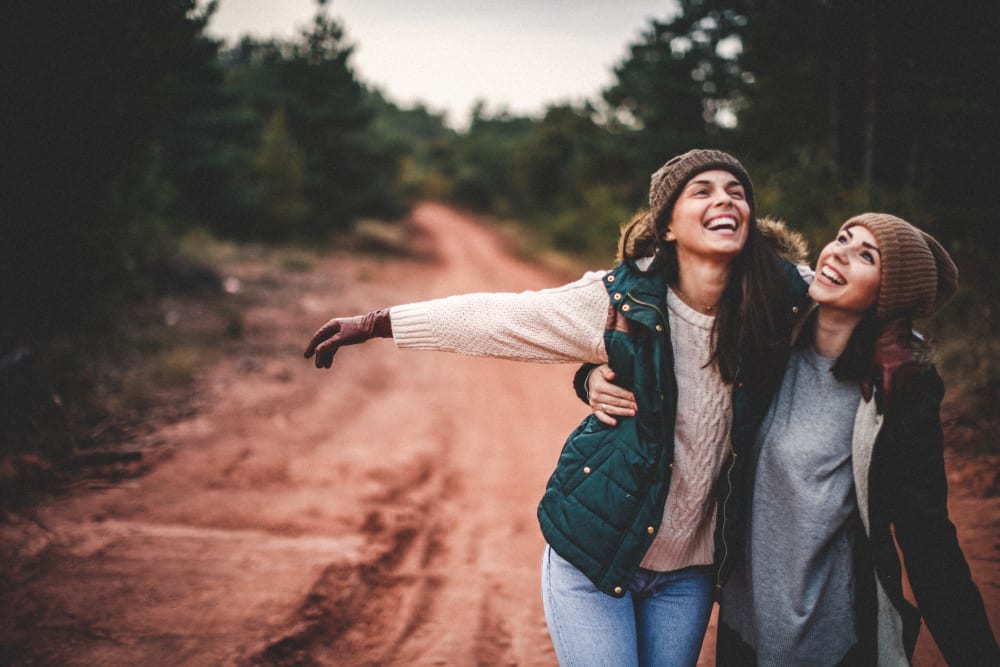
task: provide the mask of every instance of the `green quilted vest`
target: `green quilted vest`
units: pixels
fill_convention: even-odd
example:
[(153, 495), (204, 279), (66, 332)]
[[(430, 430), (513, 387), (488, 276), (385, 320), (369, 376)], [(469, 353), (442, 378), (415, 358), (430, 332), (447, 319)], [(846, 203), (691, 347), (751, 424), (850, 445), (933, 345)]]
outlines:
[[(569, 435), (537, 511), (542, 533), (553, 549), (587, 576), (603, 592), (618, 597), (624, 595), (659, 527), (670, 483), (676, 403), (676, 384), (666, 304), (667, 283), (661, 273), (643, 274), (624, 262), (604, 277), (611, 305), (605, 339), (610, 366), (616, 370), (617, 383), (634, 391), (638, 407), (636, 417), (620, 419), (617, 427), (607, 427), (591, 414)], [(742, 462), (752, 446), (754, 433), (765, 413), (771, 396), (749, 397), (738, 381), (733, 388), (732, 447), (718, 484), (719, 511), (716, 534), (716, 565), (720, 572), (717, 585), (721, 585), (727, 554), (741, 543), (744, 491), (741, 483), (745, 476)], [(793, 265), (784, 264), (794, 294), (795, 312), (805, 312), (807, 286)]]

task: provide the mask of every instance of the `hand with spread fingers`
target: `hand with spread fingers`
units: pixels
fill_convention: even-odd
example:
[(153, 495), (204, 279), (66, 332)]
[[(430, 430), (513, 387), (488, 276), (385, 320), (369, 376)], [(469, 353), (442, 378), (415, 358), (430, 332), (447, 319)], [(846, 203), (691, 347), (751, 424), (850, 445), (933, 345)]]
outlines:
[(614, 426), (618, 423), (614, 416), (622, 417), (635, 416), (637, 407), (633, 393), (613, 383), (616, 374), (607, 364), (603, 364), (593, 369), (587, 379), (587, 388), (589, 399), (589, 403), (596, 417), (602, 422), (610, 426)]
[(315, 355), (315, 368), (330, 368), (335, 354), (342, 346), (358, 344), (377, 337), (386, 338), (392, 337), (392, 327), (389, 309), (383, 309), (358, 316), (347, 318), (333, 318), (317, 330), (310, 340), (304, 354), (307, 359)]

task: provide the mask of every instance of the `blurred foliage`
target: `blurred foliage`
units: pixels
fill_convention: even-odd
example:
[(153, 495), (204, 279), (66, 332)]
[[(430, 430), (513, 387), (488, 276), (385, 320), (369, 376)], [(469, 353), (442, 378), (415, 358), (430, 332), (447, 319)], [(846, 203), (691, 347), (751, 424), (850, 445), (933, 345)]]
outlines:
[(301, 235), (303, 223), (309, 214), (309, 207), (303, 191), (305, 167), (302, 151), (290, 136), (283, 107), (273, 111), (270, 119), (263, 129), (260, 146), (254, 161), (256, 169), (262, 224), (259, 232), (263, 237), (280, 239), (290, 235)]
[(667, 21), (653, 20), (638, 42), (631, 45), (628, 56), (615, 69), (615, 81), (602, 95), (608, 107), (609, 127), (620, 127), (621, 144), (626, 150), (631, 168), (628, 174), (630, 181), (646, 186), (648, 175), (670, 157), (695, 147), (729, 147), (732, 140), (729, 124), (742, 82), (740, 65), (726, 52), (726, 46), (739, 37), (740, 29), (746, 21), (744, 16), (727, 9), (716, 10), (705, 7), (706, 3), (685, 1), (679, 3), (680, 11)]
[(411, 203), (421, 197), (448, 199), (455, 172), (457, 133), (446, 125), (444, 115), (431, 113), (427, 108), (419, 104), (410, 109), (401, 108), (383, 96), (379, 90), (373, 89), (368, 92), (368, 100), (375, 112), (370, 128), (370, 134), (383, 154), (397, 156), (399, 169), (396, 184), (396, 191), (403, 201)]
[(246, 38), (230, 49), (206, 36), (205, 29), (216, 5), (180, 0), (140, 3), (111, 0), (92, 6), (79, 3), (17, 3), (8, 18), (17, 29), (6, 71), (15, 95), (5, 127), (8, 164), (14, 166), (7, 181), (2, 248), (4, 326), (0, 335), (0, 348), (103, 328), (122, 304), (186, 285), (185, 268), (176, 261), (176, 238), (199, 226), (226, 237), (275, 241), (325, 239), (363, 215), (397, 217), (406, 210), (399, 186), (402, 151), (372, 129), (377, 108), (349, 65), (351, 50), (339, 25), (320, 2), (313, 23), (292, 40), (259, 42)]
[(0, 348), (7, 349), (21, 340), (102, 326), (130, 282), (143, 283), (141, 264), (158, 265), (160, 242), (166, 240), (170, 209), (180, 193), (164, 179), (169, 167), (162, 142), (193, 109), (192, 91), (211, 79), (216, 47), (202, 34), (208, 16), (197, 11), (194, 1), (140, 4), (119, 0), (98, 3), (16, 3), (4, 14), (11, 33), (5, 45), (14, 54), (4, 59), (9, 95), (3, 126), (6, 168), (0, 268), (2, 275)]
[(514, 210), (516, 194), (514, 190), (515, 170), (515, 156), (519, 148), (535, 127), (535, 122), (531, 118), (514, 116), (502, 111), (491, 116), (485, 112), (485, 102), (479, 101), (472, 110), (470, 128), (456, 141), (455, 160), (451, 196), (457, 203), (479, 210), (507, 214)]
[[(1000, 280), (991, 185), (998, 166), (998, 87), (991, 85), (999, 48), (992, 29), (1000, 23), (1000, 4), (981, 0), (956, 6), (927, 0), (801, 0), (680, 0), (670, 15), (650, 21), (627, 51), (600, 100), (551, 106), (539, 117), (518, 116), (477, 103), (467, 129), (459, 131), (422, 105), (404, 108), (356, 77), (342, 26), (319, 1), (313, 22), (294, 38), (221, 44), (205, 35), (215, 4), (181, 0), (140, 3), (111, 0), (99, 3), (17, 3), (4, 15), (12, 29), (4, 71), (8, 92), (3, 129), (7, 173), (2, 201), (0, 355), (20, 345), (72, 349), (74, 337), (98, 333), (121, 316), (122, 306), (165, 293), (220, 290), (210, 262), (185, 250), (199, 234), (237, 240), (322, 243), (352, 230), (357, 221), (391, 239), (373, 220), (398, 221), (419, 198), (434, 198), (524, 224), (525, 236), (607, 267), (612, 261), (619, 226), (646, 201), (649, 174), (671, 156), (694, 147), (719, 147), (737, 154), (753, 175), (760, 212), (786, 219), (818, 249), (845, 218), (866, 210), (890, 210), (934, 234), (951, 250), (963, 273), (960, 295), (929, 328), (942, 338), (942, 365), (995, 411), (1000, 375), (995, 299)], [(180, 351), (171, 367), (184, 369), (186, 356)]]

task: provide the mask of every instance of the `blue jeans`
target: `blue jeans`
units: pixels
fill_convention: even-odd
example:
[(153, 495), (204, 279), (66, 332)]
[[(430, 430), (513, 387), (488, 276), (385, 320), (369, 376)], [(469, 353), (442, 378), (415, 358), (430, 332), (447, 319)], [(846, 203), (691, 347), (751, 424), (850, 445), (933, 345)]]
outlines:
[(646, 666), (667, 667), (696, 665), (712, 608), (712, 566), (699, 566), (663, 573), (640, 570), (624, 596), (616, 598), (602, 592), (581, 572), (546, 545), (542, 565), (542, 594), (546, 620), (559, 662), (563, 667), (596, 666), (633, 667)]

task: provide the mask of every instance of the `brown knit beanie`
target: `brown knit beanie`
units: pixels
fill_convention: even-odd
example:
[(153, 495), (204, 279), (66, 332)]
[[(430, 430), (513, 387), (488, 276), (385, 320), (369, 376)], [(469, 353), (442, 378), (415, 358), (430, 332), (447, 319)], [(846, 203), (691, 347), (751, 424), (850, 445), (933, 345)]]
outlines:
[(755, 219), (755, 204), (752, 184), (748, 173), (736, 158), (722, 151), (710, 149), (695, 149), (672, 158), (652, 175), (649, 197), (653, 224), (667, 225), (669, 221), (661, 221), (660, 217), (671, 210), (684, 186), (694, 176), (702, 172), (715, 169), (721, 169), (732, 173), (744, 187), (746, 199), (750, 207), (750, 220)]
[(898, 217), (880, 213), (865, 213), (852, 218), (842, 225), (841, 230), (860, 225), (869, 230), (875, 238), (881, 257), (881, 281), (877, 305), (877, 318), (883, 321), (896, 317), (926, 318), (936, 312), (957, 290), (958, 271), (947, 252), (934, 238)]

